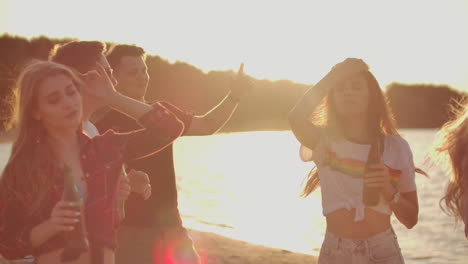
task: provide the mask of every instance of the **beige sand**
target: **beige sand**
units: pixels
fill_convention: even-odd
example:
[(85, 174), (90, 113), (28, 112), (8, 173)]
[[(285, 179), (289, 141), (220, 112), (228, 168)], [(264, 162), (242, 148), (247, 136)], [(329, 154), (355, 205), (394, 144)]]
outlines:
[[(289, 250), (278, 249), (254, 244), (226, 237), (213, 233), (191, 229), (189, 232), (200, 254), (206, 261), (204, 264), (313, 264), (317, 263), (317, 257), (310, 255), (288, 251)], [(0, 255), (0, 264), (8, 264), (9, 262), (5, 260)]]
[(317, 263), (317, 257), (315, 256), (293, 252), (286, 250), (267, 247), (229, 238), (213, 233), (196, 230), (189, 230), (191, 236), (201, 256), (205, 256), (206, 264), (312, 264)]

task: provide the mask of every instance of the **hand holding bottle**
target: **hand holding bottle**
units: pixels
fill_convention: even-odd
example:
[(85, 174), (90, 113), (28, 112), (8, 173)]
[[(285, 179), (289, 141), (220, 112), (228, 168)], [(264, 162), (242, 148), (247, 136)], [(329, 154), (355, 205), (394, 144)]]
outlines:
[[(70, 206), (75, 207), (79, 214), (75, 213), (76, 217), (79, 217), (79, 221), (74, 220), (75, 224), (68, 232), (64, 233), (66, 242), (65, 247), (61, 254), (61, 261), (71, 261), (77, 259), (83, 253), (89, 250), (89, 241), (88, 241), (84, 215), (84, 201), (83, 194), (79, 192), (72, 173), (71, 169), (65, 166), (64, 173), (64, 188), (62, 196), (62, 200), (58, 204), (62, 205), (62, 201), (70, 210)], [(54, 217), (55, 223), (62, 223), (65, 211), (63, 213), (60, 205), (55, 211)]]
[(138, 171), (131, 169), (128, 175), (130, 182), (132, 192), (135, 192), (141, 194), (144, 200), (148, 199), (151, 195), (151, 186), (150, 182), (149, 177), (146, 173), (141, 171)]
[(128, 177), (123, 176), (119, 178), (117, 194), (117, 200), (123, 201), (127, 200), (132, 190), (129, 179)]
[(71, 231), (76, 227), (74, 227), (80, 220), (80, 214), (79, 208), (77, 204), (72, 202), (67, 202), (62, 200), (57, 202), (52, 211), (51, 216), (47, 222), (49, 228), (52, 233), (57, 233), (65, 231)]

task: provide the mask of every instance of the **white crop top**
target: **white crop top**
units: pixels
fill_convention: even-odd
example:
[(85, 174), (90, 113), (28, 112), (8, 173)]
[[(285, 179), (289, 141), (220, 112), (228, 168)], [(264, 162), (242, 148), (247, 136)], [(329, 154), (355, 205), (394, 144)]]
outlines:
[[(362, 201), (363, 179), (367, 159), (370, 148), (370, 144), (358, 144), (345, 139), (330, 140), (324, 133), (313, 151), (304, 146), (301, 146), (300, 154), (303, 161), (314, 161), (320, 180), (323, 214), (326, 215), (338, 209), (345, 208), (349, 210), (355, 207), (356, 211), (354, 220), (359, 221), (364, 219), (364, 210), (365, 206)], [(391, 135), (386, 135), (384, 142), (383, 162), (388, 168), (392, 182), (400, 192), (410, 192), (416, 190), (415, 177), (415, 171), (412, 154), (408, 143), (402, 137)], [(392, 212), (387, 201), (381, 196), (379, 203), (375, 206), (368, 208), (391, 216)]]

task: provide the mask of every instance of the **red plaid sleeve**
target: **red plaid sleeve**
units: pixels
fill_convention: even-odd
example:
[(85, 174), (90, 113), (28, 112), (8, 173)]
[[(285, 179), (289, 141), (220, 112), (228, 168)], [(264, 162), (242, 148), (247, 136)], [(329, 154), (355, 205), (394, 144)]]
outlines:
[(193, 119), (194, 114), (195, 113), (182, 110), (179, 108), (167, 102), (161, 102), (161, 104), (171, 112), (176, 115), (178, 119), (182, 121), (184, 124), (184, 130), (183, 134), (187, 133), (186, 132), (189, 128)]
[(155, 103), (152, 110), (147, 113), (138, 120), (138, 123), (145, 129), (142, 129), (126, 133), (116, 133), (111, 130), (105, 133), (102, 137), (105, 142), (102, 142), (104, 146), (112, 146), (112, 152), (120, 156), (121, 162), (126, 162), (148, 156), (158, 152), (163, 149), (172, 144), (174, 140), (181, 136), (184, 129), (184, 123), (178, 119), (176, 115), (159, 103)]
[(18, 259), (32, 253), (33, 249), (29, 238), (32, 227), (24, 224), (26, 219), (28, 218), (26, 214), (22, 209), (23, 207), (13, 200), (9, 199), (4, 200), (0, 200), (0, 254), (9, 259)]

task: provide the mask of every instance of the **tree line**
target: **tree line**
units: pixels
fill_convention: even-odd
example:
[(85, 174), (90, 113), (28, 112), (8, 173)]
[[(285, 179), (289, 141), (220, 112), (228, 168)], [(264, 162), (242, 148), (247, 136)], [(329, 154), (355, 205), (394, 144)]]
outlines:
[[(213, 71), (205, 72), (196, 67), (185, 62), (178, 61), (173, 63), (157, 55), (148, 54), (146, 61), (150, 78), (146, 99), (150, 101), (157, 99), (168, 101), (182, 108), (201, 114), (209, 110), (226, 95), (229, 90), (230, 80), (237, 73), (233, 71)], [(289, 80), (273, 80), (252, 78), (255, 89), (242, 100), (239, 108), (222, 131), (227, 132), (262, 130), (288, 130), (287, 114), (299, 98), (312, 85), (294, 82)], [(450, 102), (461, 100), (465, 94), (447, 86), (428, 84), (410, 84), (392, 83), (386, 87), (386, 93), (400, 128), (434, 128), (439, 127), (450, 118)], [(28, 39), (23, 37), (5, 34), (0, 37), (0, 111), (1, 130), (11, 114), (11, 110), (8, 102), (18, 75), (24, 65), (32, 59), (46, 60), (55, 45), (65, 43), (75, 39), (65, 38), (57, 39), (41, 36)], [(116, 43), (107, 42), (108, 47)]]

